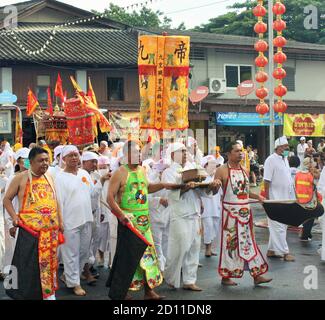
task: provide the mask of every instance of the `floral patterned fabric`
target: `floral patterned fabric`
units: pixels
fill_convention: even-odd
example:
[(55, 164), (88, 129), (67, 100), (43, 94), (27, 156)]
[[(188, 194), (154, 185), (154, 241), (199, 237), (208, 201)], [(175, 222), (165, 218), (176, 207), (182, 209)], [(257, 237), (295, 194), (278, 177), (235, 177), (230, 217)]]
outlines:
[[(121, 208), (126, 214), (130, 216), (133, 226), (140, 231), (143, 236), (151, 243), (154, 243), (151, 230), (151, 226), (149, 218), (148, 203), (148, 183), (141, 168), (134, 172), (129, 169), (128, 166), (125, 166), (129, 173), (124, 193), (123, 193), (121, 201)], [(133, 291), (138, 291), (146, 284), (152, 289), (160, 285), (163, 280), (159, 267), (156, 250), (154, 246), (150, 247), (148, 246), (144, 254), (136, 271), (129, 289)]]
[(222, 235), (221, 250), (219, 266), (219, 274), (225, 278), (238, 278), (242, 277), (246, 266), (253, 277), (264, 274), (268, 270), (268, 266), (259, 249), (255, 240), (253, 228), (253, 219), (248, 201), (249, 197), (249, 180), (243, 169), (233, 169), (229, 167), (229, 176), (223, 200)]
[(58, 262), (57, 256), (58, 240), (59, 227), (57, 205), (54, 191), (46, 178), (44, 176), (40, 177), (32, 177), (32, 185), (30, 188), (30, 182), (27, 183), (23, 200), (22, 208), (19, 213), (19, 217), (26, 230), (30, 229), (34, 235), (36, 234), (39, 240), (38, 248), (39, 260), (39, 266), (43, 298), (46, 298), (54, 294), (58, 287), (58, 280), (57, 276)]

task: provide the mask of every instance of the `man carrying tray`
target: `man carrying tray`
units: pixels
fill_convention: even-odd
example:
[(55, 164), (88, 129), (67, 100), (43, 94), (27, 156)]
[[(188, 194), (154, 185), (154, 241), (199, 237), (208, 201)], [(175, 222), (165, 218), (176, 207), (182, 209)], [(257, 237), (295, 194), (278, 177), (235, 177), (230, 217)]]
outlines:
[[(196, 187), (196, 182), (188, 182), (182, 189), (174, 191), (170, 191), (167, 197), (169, 202), (170, 214), (170, 224), (165, 277), (167, 284), (172, 288), (179, 288), (181, 283), (181, 275), (183, 279), (183, 290), (202, 291), (196, 284), (198, 266), (199, 264), (199, 257), (201, 242), (201, 235), (200, 214), (203, 212), (202, 207), (201, 196), (207, 196), (206, 191), (200, 190), (192, 190)], [(166, 153), (171, 163), (170, 167), (163, 172), (162, 181), (168, 183), (183, 184), (182, 173), (183, 169), (195, 169), (194, 159), (191, 164), (187, 160), (187, 150), (184, 144), (176, 142), (169, 145)], [(215, 182), (211, 182), (209, 189), (217, 188)]]

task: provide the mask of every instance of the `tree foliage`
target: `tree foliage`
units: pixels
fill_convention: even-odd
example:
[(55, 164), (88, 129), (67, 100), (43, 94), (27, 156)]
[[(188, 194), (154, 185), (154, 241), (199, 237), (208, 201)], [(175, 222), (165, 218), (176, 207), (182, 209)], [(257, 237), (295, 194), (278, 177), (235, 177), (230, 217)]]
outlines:
[(144, 7), (143, 6), (139, 12), (135, 11), (128, 13), (125, 9), (111, 3), (110, 2), (109, 8), (105, 10), (104, 14), (108, 14), (108, 18), (117, 21), (127, 24), (131, 26), (150, 28), (171, 28), (171, 19), (165, 16), (163, 12), (159, 11), (154, 11), (149, 8)]
[[(283, 18), (287, 23), (287, 29), (284, 33), (284, 36), (289, 39), (298, 41), (325, 44), (325, 0), (285, 0), (284, 3), (288, 9)], [(242, 3), (236, 3), (227, 9), (232, 10), (223, 15), (210, 19), (208, 23), (198, 26), (193, 29), (196, 31), (246, 36), (256, 36), (253, 29), (257, 19), (252, 13), (252, 9), (256, 6), (257, 2), (255, 1), (247, 0)], [(308, 15), (312, 12), (304, 13), (304, 8), (311, 5), (316, 8), (318, 24), (317, 29), (313, 30), (306, 29), (304, 22), (309, 19)], [(267, 0), (265, 2), (265, 6), (267, 9)], [(267, 17), (265, 17), (265, 22), (267, 21)]]

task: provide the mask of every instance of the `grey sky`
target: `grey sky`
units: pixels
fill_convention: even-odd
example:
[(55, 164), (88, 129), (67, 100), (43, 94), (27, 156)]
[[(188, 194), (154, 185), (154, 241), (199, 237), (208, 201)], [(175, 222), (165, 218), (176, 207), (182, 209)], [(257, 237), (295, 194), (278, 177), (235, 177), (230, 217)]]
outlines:
[[(244, 2), (244, 0), (152, 0), (152, 4), (146, 5), (154, 10), (159, 10), (165, 12), (165, 14), (173, 20), (173, 26), (177, 27), (181, 22), (185, 22), (186, 27), (193, 27), (202, 23), (206, 23), (209, 19), (230, 11), (226, 8), (236, 2)], [(62, 2), (87, 10), (96, 10), (101, 11), (108, 6), (109, 2), (112, 2), (117, 5), (124, 7), (137, 3), (148, 1), (150, 0), (94, 0), (59, 0)], [(1, 6), (25, 1), (26, 0), (0, 0)]]

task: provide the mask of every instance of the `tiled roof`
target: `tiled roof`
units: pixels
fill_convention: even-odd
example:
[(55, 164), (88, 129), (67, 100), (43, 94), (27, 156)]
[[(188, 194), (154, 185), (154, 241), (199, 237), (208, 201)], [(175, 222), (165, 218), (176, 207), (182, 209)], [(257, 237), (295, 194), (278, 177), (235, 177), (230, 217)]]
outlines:
[[(144, 32), (149, 33), (151, 32), (157, 34), (161, 34), (164, 30), (170, 35), (182, 35), (191, 36), (191, 44), (221, 45), (246, 46), (250, 46), (254, 50), (254, 44), (257, 38), (253, 37), (241, 36), (224, 34), (210, 33), (192, 31), (188, 30), (184, 31), (175, 30), (149, 29), (143, 29)], [(296, 49), (310, 50), (321, 51), (325, 51), (325, 45), (316, 44), (299, 42), (289, 40), (285, 48)]]
[[(110, 66), (119, 66), (132, 65), (136, 66), (137, 62), (137, 32), (129, 30), (115, 30), (104, 26), (92, 25), (83, 25), (81, 26), (70, 26), (58, 30), (54, 39), (45, 51), (35, 56), (31, 56), (22, 51), (10, 34), (0, 36), (0, 61), (21, 62), (39, 62), (53, 64), (62, 64)], [(38, 50), (48, 39), (53, 28), (53, 24), (36, 24), (26, 23), (20, 24), (16, 31), (17, 37), (24, 45), (31, 50)]]

